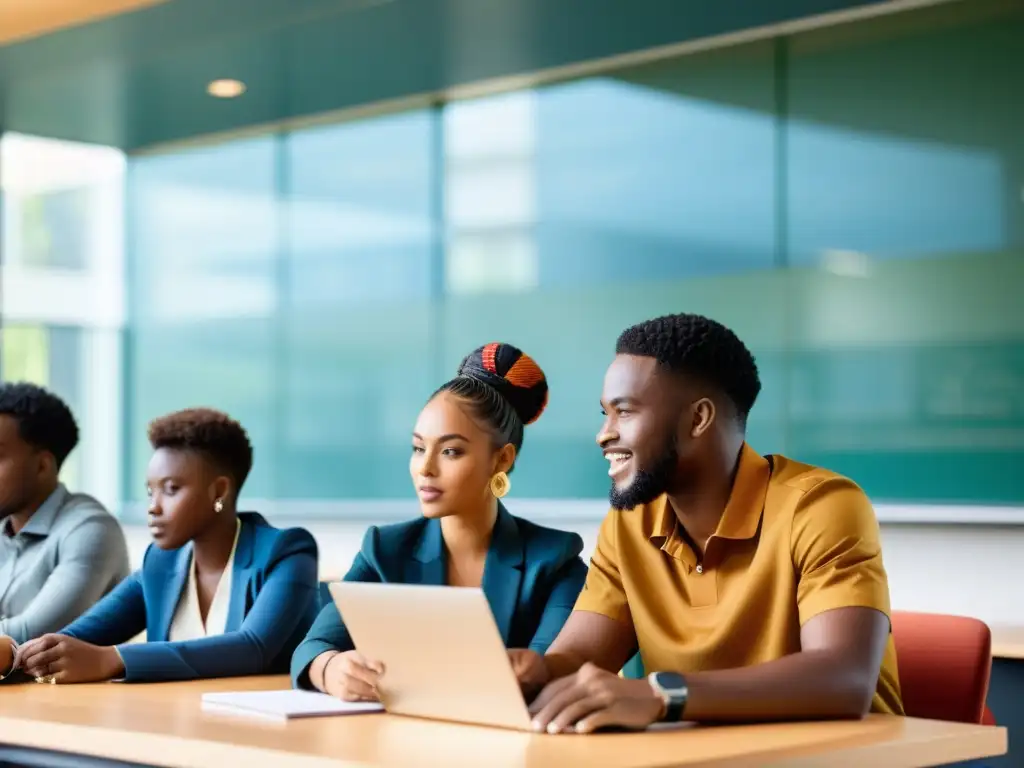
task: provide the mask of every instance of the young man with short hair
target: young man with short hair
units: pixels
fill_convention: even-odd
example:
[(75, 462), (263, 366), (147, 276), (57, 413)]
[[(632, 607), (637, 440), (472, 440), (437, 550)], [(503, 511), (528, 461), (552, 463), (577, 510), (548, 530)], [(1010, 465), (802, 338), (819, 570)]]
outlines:
[(58, 481), (59, 470), (78, 441), (78, 429), (71, 411), (61, 399), (41, 387), (26, 383), (0, 383), (0, 636), (8, 636), (18, 644), (43, 634), (59, 630), (82, 614), (130, 573), (125, 537), (117, 521), (93, 497), (71, 493)]
[[(537, 730), (587, 732), (610, 726), (641, 728), (658, 721), (693, 720), (716, 722), (861, 717), (870, 711), (903, 714), (889, 617), (890, 605), (877, 521), (869, 499), (853, 482), (830, 471), (777, 456), (762, 457), (744, 441), (747, 418), (761, 387), (753, 356), (731, 330), (705, 317), (680, 313), (629, 327), (618, 339), (615, 358), (606, 374), (602, 399), (605, 420), (597, 439), (610, 463), (612, 509), (602, 524), (586, 584), (568, 621), (544, 657), (520, 649), (509, 653), (524, 689), (543, 689), (530, 705)], [(639, 648), (649, 679), (631, 680), (615, 674)]]

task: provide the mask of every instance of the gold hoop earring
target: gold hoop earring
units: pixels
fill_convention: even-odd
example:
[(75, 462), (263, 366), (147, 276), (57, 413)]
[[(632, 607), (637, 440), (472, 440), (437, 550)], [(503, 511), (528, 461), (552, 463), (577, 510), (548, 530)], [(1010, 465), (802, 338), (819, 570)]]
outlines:
[(511, 482), (506, 472), (500, 471), (495, 474), (491, 479), (489, 484), (491, 492), (496, 498), (500, 499), (507, 495), (511, 487)]
[(214, 504), (214, 512), (218, 514), (222, 512), (223, 508), (223, 502), (221, 499), (217, 499)]

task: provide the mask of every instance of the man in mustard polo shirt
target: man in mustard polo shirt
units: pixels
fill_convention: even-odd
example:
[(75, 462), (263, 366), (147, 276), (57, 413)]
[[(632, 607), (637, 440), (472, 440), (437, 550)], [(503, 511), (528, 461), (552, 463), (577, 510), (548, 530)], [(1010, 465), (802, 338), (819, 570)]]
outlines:
[[(876, 517), (867, 496), (853, 482), (830, 471), (776, 456), (761, 457), (745, 441), (745, 421), (761, 388), (751, 353), (731, 330), (702, 316), (679, 314), (644, 322), (622, 332), (604, 383), (602, 406), (606, 417), (597, 440), (610, 463), (612, 509), (603, 522), (584, 588), (567, 623), (544, 657), (517, 649), (509, 654), (524, 689), (542, 689), (531, 705), (536, 730), (588, 732), (611, 726), (639, 728), (661, 720), (738, 721), (860, 717), (869, 712), (903, 714), (889, 618), (890, 604)], [(629, 680), (615, 674), (639, 648), (649, 678)]]

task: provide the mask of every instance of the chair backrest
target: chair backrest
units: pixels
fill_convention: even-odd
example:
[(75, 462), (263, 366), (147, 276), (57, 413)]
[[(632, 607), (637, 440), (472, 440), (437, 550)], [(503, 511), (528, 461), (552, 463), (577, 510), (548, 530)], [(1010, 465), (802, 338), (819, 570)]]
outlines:
[(991, 635), (989, 627), (980, 620), (959, 616), (895, 611), (892, 615), (892, 629), (897, 656), (898, 674), (906, 716), (969, 723), (984, 723), (987, 714), (986, 701), (991, 669)]

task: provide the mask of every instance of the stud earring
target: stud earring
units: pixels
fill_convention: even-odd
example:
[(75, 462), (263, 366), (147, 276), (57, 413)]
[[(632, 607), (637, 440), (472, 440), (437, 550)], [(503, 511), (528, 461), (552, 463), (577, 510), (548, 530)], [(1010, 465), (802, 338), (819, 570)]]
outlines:
[(491, 478), (489, 486), (492, 493), (496, 498), (500, 499), (507, 495), (511, 487), (511, 482), (506, 472), (500, 471)]
[(221, 513), (223, 509), (223, 502), (221, 499), (217, 499), (214, 504), (213, 508), (215, 513)]

